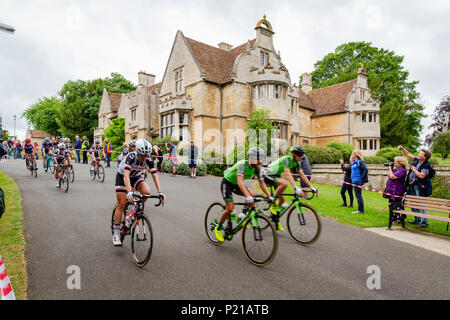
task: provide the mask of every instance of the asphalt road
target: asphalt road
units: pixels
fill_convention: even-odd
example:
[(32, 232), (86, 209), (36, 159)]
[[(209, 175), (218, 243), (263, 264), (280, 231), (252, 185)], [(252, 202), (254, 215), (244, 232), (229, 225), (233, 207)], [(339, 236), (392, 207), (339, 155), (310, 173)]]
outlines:
[[(90, 180), (87, 165), (75, 165), (76, 178), (67, 195), (54, 187), (54, 178), (40, 170), (36, 180), (25, 170), (23, 161), (16, 160), (0, 165), (0, 169), (13, 177), (19, 186), (23, 200), (26, 240), (26, 252), (30, 299), (294, 299), (450, 299), (450, 261), (448, 257), (353, 227), (344, 225), (322, 217), (323, 227), (321, 238), (311, 247), (302, 247), (294, 243), (287, 233), (279, 233), (279, 246), (276, 258), (268, 266), (260, 268), (249, 263), (242, 252), (240, 236), (218, 248), (207, 241), (203, 226), (204, 211), (212, 201), (220, 200), (219, 178), (201, 177), (194, 180), (182, 176), (172, 177), (164, 173), (159, 176), (163, 190), (168, 198), (164, 208), (145, 207), (152, 223), (155, 242), (151, 259), (145, 268), (139, 270), (130, 259), (129, 236), (121, 249), (113, 247), (109, 223), (115, 198), (114, 190), (115, 164), (106, 170), (107, 175), (104, 184)], [(377, 264), (381, 271), (381, 289), (370, 290), (367, 286), (367, 267)], [(81, 273), (81, 290), (67, 289), (67, 268), (73, 265), (79, 266)], [(156, 190), (151, 182), (151, 189)]]

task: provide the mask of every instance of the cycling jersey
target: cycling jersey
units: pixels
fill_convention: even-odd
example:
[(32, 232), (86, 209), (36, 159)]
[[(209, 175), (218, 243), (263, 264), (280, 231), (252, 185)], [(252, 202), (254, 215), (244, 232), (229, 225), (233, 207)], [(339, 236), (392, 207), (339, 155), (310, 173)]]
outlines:
[(123, 159), (119, 166), (118, 170), (118, 174), (124, 175), (125, 170), (130, 171), (130, 178), (139, 177), (141, 173), (147, 166), (150, 168), (150, 173), (154, 173), (158, 171), (154, 168), (154, 161), (150, 158), (145, 158), (144, 162), (140, 162), (136, 152), (131, 152)]
[(29, 145), (25, 144), (24, 146), (24, 150), (25, 154), (33, 154), (34, 152), (34, 146), (30, 144)]
[(293, 169), (296, 168), (300, 168), (300, 167), (299, 163), (294, 161), (292, 157), (293, 156), (284, 156), (280, 158), (271, 163), (267, 168), (267, 175), (275, 175), (279, 176), (283, 173), (285, 168)]
[(98, 158), (99, 157), (99, 153), (102, 149), (101, 145), (98, 145), (94, 144), (94, 146), (93, 144), (90, 151), (95, 153), (94, 154), (95, 158)]
[(45, 143), (45, 141), (42, 145), (42, 149), (41, 147), (43, 155), (46, 155), (50, 150), (53, 146), (49, 143)]
[(224, 178), (228, 181), (234, 184), (237, 184), (237, 176), (241, 176), (245, 179), (243, 180), (249, 179), (256, 174), (260, 181), (262, 180), (260, 172), (260, 168), (258, 167), (251, 168), (248, 162), (248, 160), (241, 160), (231, 167), (224, 172)]
[(52, 144), (53, 150), (56, 151), (58, 150), (58, 146), (59, 142), (55, 142), (53, 143)]
[(66, 161), (66, 159), (69, 154), (70, 153), (66, 150), (57, 150), (54, 154), (55, 158), (56, 156), (56, 161), (58, 164), (62, 164), (65, 159)]
[(120, 163), (129, 153), (130, 152), (128, 147), (124, 147), (121, 154), (118, 158), (118, 162)]

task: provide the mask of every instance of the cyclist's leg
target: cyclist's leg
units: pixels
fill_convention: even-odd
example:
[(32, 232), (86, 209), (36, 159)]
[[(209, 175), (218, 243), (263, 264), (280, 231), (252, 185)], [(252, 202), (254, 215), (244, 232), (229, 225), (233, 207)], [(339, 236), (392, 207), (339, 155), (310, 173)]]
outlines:
[(114, 218), (114, 223), (116, 226), (120, 225), (120, 222), (122, 218), (122, 214), (125, 208), (126, 203), (127, 199), (126, 198), (127, 190), (124, 182), (123, 175), (122, 175), (118, 173), (116, 175), (116, 181), (115, 186), (117, 203), (117, 207), (115, 211)]
[(278, 198), (279, 200), (279, 206), (281, 207), (282, 205), (285, 201), (285, 197), (282, 195), (288, 186), (288, 182), (284, 179), (280, 178), (275, 178), (274, 181), (276, 188), (274, 196)]
[[(134, 184), (134, 188), (139, 191), (142, 195), (146, 195), (150, 196), (151, 194), (151, 193), (150, 189), (146, 181), (142, 178), (141, 178)], [(145, 203), (147, 199), (143, 199), (141, 200)]]
[(27, 152), (25, 156), (26, 160), (26, 166), (29, 167), (29, 155)]

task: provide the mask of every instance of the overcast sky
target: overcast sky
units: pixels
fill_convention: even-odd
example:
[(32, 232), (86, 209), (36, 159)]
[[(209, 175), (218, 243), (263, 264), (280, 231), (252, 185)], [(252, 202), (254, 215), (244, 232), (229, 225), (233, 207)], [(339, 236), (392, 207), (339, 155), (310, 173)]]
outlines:
[[(186, 1), (182, 0), (160, 1), (141, 0), (115, 1), (0, 0), (0, 22), (13, 26), (17, 30), (14, 35), (0, 32), (0, 111), (3, 115), (3, 127), (13, 133), (13, 115), (20, 116), (24, 109), (41, 97), (55, 95), (67, 80), (81, 79), (85, 80), (108, 76), (112, 72), (120, 73), (133, 82), (137, 83), (137, 72), (143, 70), (155, 74), (157, 83), (161, 80), (176, 32), (180, 30), (188, 37), (215, 46), (222, 41), (236, 46), (254, 38), (256, 22), (265, 14), (275, 30), (274, 43), (290, 73), (292, 81), (298, 83), (299, 76), (304, 72), (311, 72), (315, 63), (341, 44), (352, 41), (368, 41), (377, 47), (392, 50), (397, 54), (405, 57), (403, 65), (410, 73), (410, 80), (419, 80), (418, 90), (422, 96), (421, 101), (430, 115), (443, 96), (450, 93), (450, 18), (450, 0), (416, 1), (371, 1), (367, 0), (347, 1), (334, 0), (330, 1), (268, 1), (264, 0), (250, 1), (237, 0), (217, 1)], [(27, 125), (23, 118), (16, 121), (16, 134), (23, 139)], [(430, 118), (422, 122), (428, 127)], [(425, 127), (422, 137), (428, 132)]]

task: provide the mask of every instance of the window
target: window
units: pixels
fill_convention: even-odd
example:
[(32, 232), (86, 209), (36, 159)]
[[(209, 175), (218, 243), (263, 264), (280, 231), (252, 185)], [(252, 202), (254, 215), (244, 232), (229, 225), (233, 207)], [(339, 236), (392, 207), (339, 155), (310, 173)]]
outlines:
[(374, 148), (373, 141), (375, 140), (370, 140), (370, 150), (374, 150), (374, 149), (373, 146)]
[(131, 120), (132, 122), (136, 121), (136, 109), (132, 109), (131, 112)]
[(254, 93), (253, 91), (254, 95), (254, 99), (258, 99), (258, 88), (259, 87), (255, 86), (253, 88)]
[(266, 67), (269, 63), (269, 57), (268, 53), (261, 51), (260, 52), (260, 66)]
[(362, 123), (365, 123), (366, 121), (366, 115), (367, 117), (366, 113), (362, 113)]
[(261, 85), (257, 88), (260, 88), (258, 89), (259, 91), (259, 99), (265, 99), (265, 85)]
[(361, 117), (360, 113), (357, 113), (356, 116), (356, 120), (357, 122), (361, 122)]
[(161, 115), (161, 137), (165, 137), (173, 134), (174, 133), (175, 125), (174, 121), (175, 117), (175, 112), (172, 112), (172, 113)]
[(367, 140), (363, 140), (363, 146), (362, 150), (367, 150)]
[(373, 116), (373, 122), (376, 122), (376, 115), (378, 114), (374, 113)]
[(268, 99), (273, 99), (274, 97), (274, 85), (268, 85)]
[(183, 70), (181, 69), (175, 71), (175, 88), (177, 93), (183, 92), (182, 91), (183, 85)]
[(374, 140), (374, 150), (377, 150), (377, 140)]
[(372, 122), (373, 114), (371, 113), (369, 113), (369, 122)]
[(281, 97), (281, 86), (279, 85), (275, 85), (275, 99), (280, 99)]
[(358, 149), (361, 150), (362, 148), (362, 144), (361, 140), (358, 140)]

